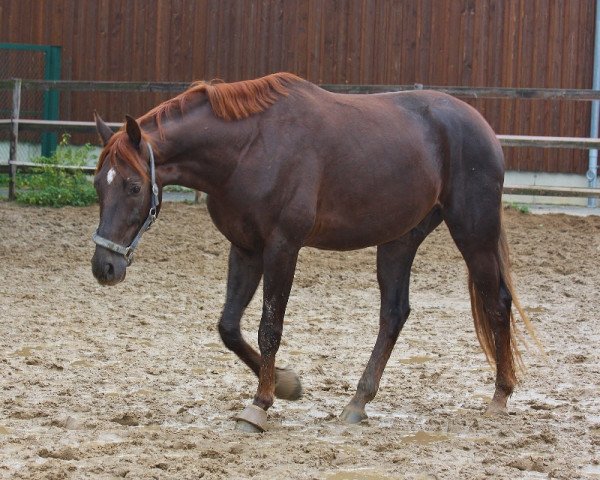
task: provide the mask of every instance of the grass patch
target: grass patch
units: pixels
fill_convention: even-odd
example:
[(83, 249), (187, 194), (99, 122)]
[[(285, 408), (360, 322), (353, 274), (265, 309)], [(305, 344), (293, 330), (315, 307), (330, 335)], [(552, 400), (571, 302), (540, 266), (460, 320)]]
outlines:
[(525, 214), (529, 214), (530, 210), (528, 205), (510, 202), (510, 203), (505, 204), (505, 209), (509, 209), (517, 211), (520, 213)]
[(183, 192), (181, 193), (190, 192), (194, 192), (194, 190), (190, 188), (177, 185), (168, 185), (163, 188), (164, 193), (165, 192)]
[[(33, 159), (32, 162), (41, 165), (32, 169), (30, 173), (17, 175), (16, 182), (16, 198), (17, 202), (29, 205), (58, 207), (67, 206), (86, 206), (97, 202), (97, 196), (90, 177), (80, 170), (64, 168), (55, 168), (62, 166), (85, 166), (93, 148), (89, 143), (81, 147), (70, 146), (70, 135), (64, 134), (54, 154), (49, 157), (40, 156)], [(6, 174), (6, 180), (2, 179), (8, 185), (8, 177)]]

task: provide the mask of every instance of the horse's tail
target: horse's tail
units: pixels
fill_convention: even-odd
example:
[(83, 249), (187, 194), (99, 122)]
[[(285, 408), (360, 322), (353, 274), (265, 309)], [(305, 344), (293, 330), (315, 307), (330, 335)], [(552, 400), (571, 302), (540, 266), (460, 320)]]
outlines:
[[(495, 367), (496, 363), (496, 347), (489, 316), (484, 309), (484, 303), (481, 294), (475, 286), (471, 276), (469, 276), (468, 284), (471, 300), (472, 313), (477, 337), (489, 363)], [(500, 285), (504, 285), (512, 298), (512, 302), (522, 321), (529, 335), (543, 353), (543, 347), (527, 314), (522, 307), (519, 301), (512, 281), (511, 268), (508, 244), (501, 220), (501, 231), (498, 243), (498, 259), (500, 279)], [(524, 364), (517, 343), (517, 338), (527, 345), (517, 328), (517, 322), (511, 307), (510, 312), (510, 340), (506, 356), (509, 360), (508, 379), (514, 386), (517, 382), (517, 371), (524, 372)]]

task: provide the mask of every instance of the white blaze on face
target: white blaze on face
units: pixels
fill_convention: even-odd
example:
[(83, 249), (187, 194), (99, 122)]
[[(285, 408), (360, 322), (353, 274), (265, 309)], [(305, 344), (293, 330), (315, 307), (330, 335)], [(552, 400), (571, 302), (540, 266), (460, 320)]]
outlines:
[(108, 171), (107, 176), (107, 183), (110, 185), (114, 179), (116, 172), (114, 168), (112, 168)]

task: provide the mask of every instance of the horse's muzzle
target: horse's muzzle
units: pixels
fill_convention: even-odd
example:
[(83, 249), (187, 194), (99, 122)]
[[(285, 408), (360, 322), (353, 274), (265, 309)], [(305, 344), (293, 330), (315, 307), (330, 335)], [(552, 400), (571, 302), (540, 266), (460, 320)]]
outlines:
[(91, 261), (93, 275), (101, 285), (111, 286), (119, 283), (125, 279), (126, 273), (127, 262), (124, 256), (114, 254), (101, 247), (97, 247)]

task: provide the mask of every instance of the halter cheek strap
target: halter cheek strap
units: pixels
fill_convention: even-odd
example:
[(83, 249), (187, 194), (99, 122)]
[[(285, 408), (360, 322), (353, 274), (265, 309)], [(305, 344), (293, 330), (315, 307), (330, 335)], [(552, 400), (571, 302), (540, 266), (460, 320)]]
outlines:
[(128, 266), (132, 263), (134, 251), (141, 239), (143, 233), (150, 228), (157, 218), (157, 208), (159, 204), (159, 190), (156, 182), (155, 163), (153, 151), (151, 145), (147, 142), (150, 160), (150, 173), (152, 189), (151, 206), (147, 218), (129, 245), (130, 246), (123, 246), (100, 236), (97, 231), (92, 235), (92, 239), (97, 245), (116, 253), (124, 256), (127, 261)]

